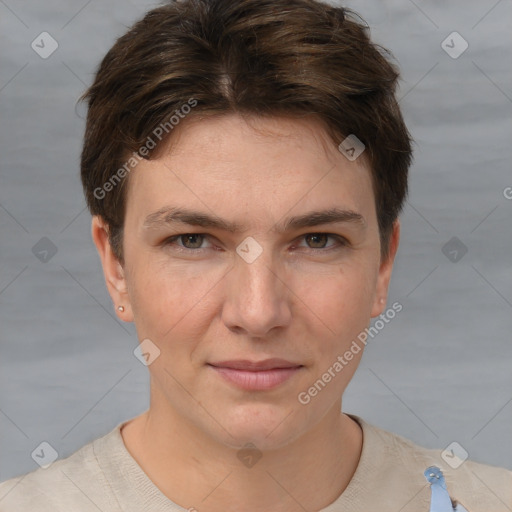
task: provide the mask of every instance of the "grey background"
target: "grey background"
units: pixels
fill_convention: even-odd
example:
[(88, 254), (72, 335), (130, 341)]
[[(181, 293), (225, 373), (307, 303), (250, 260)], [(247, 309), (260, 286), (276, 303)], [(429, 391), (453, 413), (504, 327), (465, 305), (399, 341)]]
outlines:
[[(512, 203), (503, 193), (511, 184), (512, 89), (510, 64), (512, 3), (508, 0), (434, 2), (428, 1), (366, 0), (347, 2), (369, 22), (374, 39), (392, 50), (402, 69), (401, 106), (417, 145), (410, 180), (410, 197), (403, 216), (402, 242), (392, 281), (389, 305), (399, 300), (404, 310), (369, 343), (360, 368), (345, 396), (343, 409), (427, 447), (443, 448), (456, 439), (469, 453), (472, 459), (512, 469), (512, 345), (512, 275), (510, 269), (512, 238)], [(104, 284), (100, 263), (90, 236), (90, 216), (83, 200), (78, 168), (85, 111), (74, 106), (102, 57), (117, 37), (152, 4), (141, 0), (48, 0), (42, 1), (0, 0), (1, 73), (0, 78), (0, 180), (0, 358), (0, 481), (38, 468), (30, 454), (41, 441), (48, 441), (62, 458), (113, 428), (119, 422), (139, 414), (148, 407), (148, 371), (132, 354), (137, 342), (133, 325), (118, 322)], [(48, 59), (41, 59), (29, 45), (43, 30), (49, 32), (60, 46)], [(457, 60), (450, 57), (440, 44), (453, 31), (459, 32), (470, 46)], [(452, 262), (441, 250), (454, 235), (468, 248), (459, 262)], [(58, 250), (45, 264), (31, 250), (42, 237), (48, 237)]]

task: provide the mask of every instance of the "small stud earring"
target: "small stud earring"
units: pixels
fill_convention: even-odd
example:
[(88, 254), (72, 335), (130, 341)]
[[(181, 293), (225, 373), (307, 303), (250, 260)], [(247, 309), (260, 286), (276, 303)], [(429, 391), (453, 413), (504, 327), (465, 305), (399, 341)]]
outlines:
[(124, 306), (120, 305), (117, 309), (119, 310), (117, 311), (124, 312), (125, 309)]
[(380, 302), (381, 304), (385, 302), (384, 298), (380, 298)]

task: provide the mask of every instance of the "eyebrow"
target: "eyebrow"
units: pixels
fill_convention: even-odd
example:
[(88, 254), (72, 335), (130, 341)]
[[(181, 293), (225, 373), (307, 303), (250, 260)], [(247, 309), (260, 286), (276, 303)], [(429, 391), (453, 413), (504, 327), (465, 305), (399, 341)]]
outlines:
[[(227, 221), (216, 216), (183, 208), (175, 207), (164, 207), (146, 216), (143, 226), (143, 230), (152, 230), (168, 226), (177, 223), (207, 228), (213, 228), (233, 233), (244, 231), (244, 226), (238, 223)], [(360, 213), (350, 210), (335, 208), (313, 211), (297, 216), (287, 218), (281, 225), (274, 226), (270, 231), (281, 233), (291, 230), (317, 226), (325, 224), (346, 223), (357, 225), (362, 228), (365, 228), (367, 224), (365, 219)]]

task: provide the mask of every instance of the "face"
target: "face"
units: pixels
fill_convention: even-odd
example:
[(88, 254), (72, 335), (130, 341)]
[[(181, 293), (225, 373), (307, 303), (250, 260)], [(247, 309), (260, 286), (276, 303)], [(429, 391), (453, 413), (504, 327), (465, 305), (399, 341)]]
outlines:
[[(317, 423), (340, 410), (342, 393), (356, 370), (362, 350), (344, 364), (341, 372), (331, 369), (369, 323), (370, 317), (382, 314), (398, 235), (396, 223), (389, 259), (381, 262), (379, 233), (370, 173), (363, 156), (350, 162), (327, 137), (319, 121), (253, 118), (248, 122), (235, 114), (214, 118), (184, 120), (170, 148), (154, 160), (140, 162), (130, 176), (124, 232), (124, 267), (120, 266), (110, 252), (98, 242), (101, 224), (98, 218), (93, 219), (93, 231), (103, 262), (107, 283), (114, 303), (126, 306), (122, 319), (135, 322), (139, 341), (149, 339), (161, 353), (149, 366), (152, 391), (151, 408), (163, 415), (177, 416), (192, 428), (227, 446), (239, 447), (250, 441), (262, 449), (282, 446), (312, 430)], [(261, 362), (275, 357), (287, 362), (268, 362), (272, 370), (252, 372), (232, 368), (238, 365), (224, 361)], [(330, 380), (315, 393), (307, 392), (331, 367)]]

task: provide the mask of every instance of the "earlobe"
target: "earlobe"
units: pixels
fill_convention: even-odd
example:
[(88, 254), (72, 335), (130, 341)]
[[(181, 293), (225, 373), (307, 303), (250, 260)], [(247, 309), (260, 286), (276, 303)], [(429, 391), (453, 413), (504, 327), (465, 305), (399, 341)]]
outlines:
[(387, 299), (388, 290), (395, 258), (398, 249), (400, 236), (400, 223), (398, 219), (394, 222), (391, 235), (390, 235), (388, 255), (385, 260), (381, 261), (378, 275), (374, 301), (371, 314), (372, 318), (376, 317), (383, 313)]
[(116, 314), (123, 320), (129, 322), (133, 321), (133, 316), (131, 310), (124, 269), (119, 261), (114, 254), (111, 247), (108, 234), (108, 226), (100, 216), (96, 215), (92, 220), (91, 231), (92, 237), (99, 254), (103, 269), (107, 289), (115, 306)]

